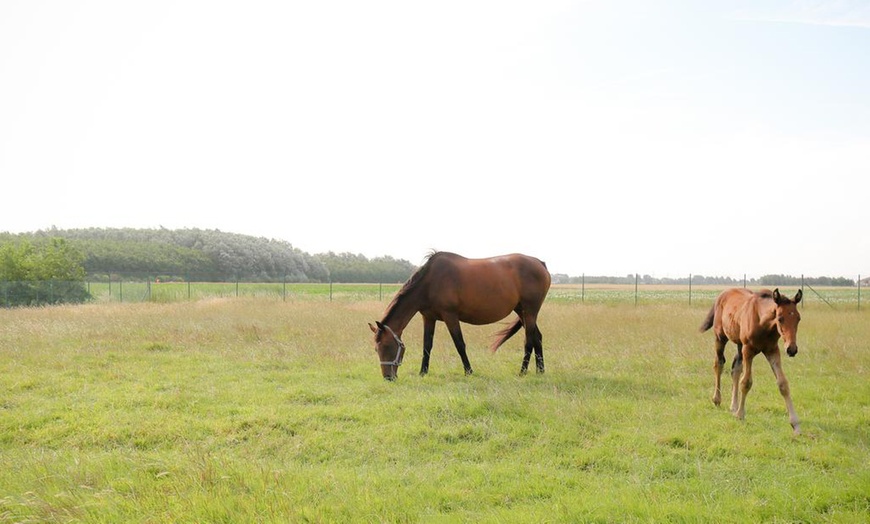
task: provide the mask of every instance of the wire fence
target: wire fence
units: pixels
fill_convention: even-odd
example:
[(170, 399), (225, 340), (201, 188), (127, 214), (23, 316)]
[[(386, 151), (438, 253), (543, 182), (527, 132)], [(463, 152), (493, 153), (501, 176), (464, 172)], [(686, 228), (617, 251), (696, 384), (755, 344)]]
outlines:
[[(220, 298), (239, 298), (244, 297), (282, 301), (299, 300), (324, 301), (390, 301), (403, 284), (396, 283), (347, 284), (343, 283), (281, 283), (219, 282), (160, 282), (148, 280), (118, 280), (109, 282), (30, 281), (26, 282), (0, 281), (0, 306), (7, 308), (76, 303), (131, 303), (144, 302), (165, 303)], [(680, 304), (709, 307), (726, 285), (679, 285), (645, 284), (637, 282), (633, 284), (553, 284), (546, 300), (556, 302), (638, 306), (660, 304)], [(782, 293), (791, 297), (799, 289), (803, 290), (802, 308), (823, 307), (845, 311), (862, 309), (862, 287), (859, 280), (858, 286), (828, 287), (813, 287), (808, 284), (779, 286)]]

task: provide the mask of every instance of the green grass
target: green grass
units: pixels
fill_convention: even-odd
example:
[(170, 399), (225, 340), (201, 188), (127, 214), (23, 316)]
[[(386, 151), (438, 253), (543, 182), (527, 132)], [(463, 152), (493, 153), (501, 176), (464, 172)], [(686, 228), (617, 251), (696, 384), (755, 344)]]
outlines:
[(410, 351), (396, 383), (382, 381), (366, 322), (380, 318), (389, 296), (382, 301), (217, 298), (188, 302), (90, 305), (0, 311), (0, 522), (867, 522), (870, 518), (870, 312), (838, 311), (814, 303), (802, 312), (799, 356), (784, 362), (804, 434), (794, 438), (771, 372), (759, 361), (744, 423), (712, 404), (712, 335), (697, 333), (708, 303), (629, 306), (550, 299), (541, 314), (547, 374), (519, 377), (521, 334), (493, 355), (486, 348), (498, 325), (464, 328), (475, 375), (466, 378), (443, 324), (438, 326), (429, 377), (417, 376), (423, 327), (417, 316), (403, 336)]
[[(163, 303), (200, 300), (210, 298), (238, 298), (242, 297), (286, 300), (357, 301), (387, 301), (401, 288), (400, 284), (274, 283), (225, 282), (221, 283), (193, 282), (138, 282), (86, 283), (95, 303), (138, 302), (156, 302)], [(630, 305), (711, 305), (724, 286), (706, 285), (694, 285), (690, 291), (688, 286), (662, 285), (623, 285), (591, 284), (586, 286), (576, 285), (553, 285), (548, 296), (549, 301), (587, 304)], [(806, 303), (823, 306), (839, 311), (858, 310), (862, 301), (864, 309), (870, 309), (866, 289), (861, 298), (857, 288), (843, 287), (806, 288), (804, 298)], [(797, 286), (786, 286), (781, 290), (790, 296), (798, 290)]]

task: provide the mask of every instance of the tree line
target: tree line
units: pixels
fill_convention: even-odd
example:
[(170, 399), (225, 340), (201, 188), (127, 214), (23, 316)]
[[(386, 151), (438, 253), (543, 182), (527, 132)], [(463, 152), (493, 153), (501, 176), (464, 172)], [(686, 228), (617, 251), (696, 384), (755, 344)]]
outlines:
[[(89, 298), (84, 281), (141, 280), (183, 281), (397, 283), (405, 282), (417, 268), (411, 262), (386, 256), (370, 259), (361, 254), (328, 252), (314, 255), (304, 252), (285, 241), (205, 229), (150, 229), (112, 228), (52, 229), (20, 234), (0, 233), (0, 301), (6, 305), (23, 305), (37, 303), (81, 302)], [(689, 278), (655, 278), (649, 275), (617, 277), (609, 276), (571, 276), (556, 273), (553, 283), (656, 284), (689, 285)], [(812, 286), (855, 286), (855, 280), (839, 277), (795, 277), (787, 275), (767, 275), (745, 281), (752, 286), (799, 285), (803, 282)], [(713, 277), (693, 275), (690, 283), (741, 286), (745, 282), (729, 277)]]
[[(151, 229), (113, 228), (53, 229), (21, 234), (0, 233), (0, 245), (9, 250), (24, 249), (38, 249), (56, 239), (62, 240), (70, 261), (81, 266), (81, 276), (93, 281), (127, 279), (151, 279), (193, 281), (293, 282), (340, 282), (345, 283), (402, 282), (408, 279), (416, 267), (408, 261), (385, 257), (369, 259), (362, 255), (344, 253), (308, 254), (285, 241), (205, 229)], [(16, 280), (31, 278), (19, 271), (0, 272), (0, 280)], [(55, 280), (74, 276), (65, 272), (56, 274)], [(38, 278), (50, 278), (51, 271), (46, 268)]]

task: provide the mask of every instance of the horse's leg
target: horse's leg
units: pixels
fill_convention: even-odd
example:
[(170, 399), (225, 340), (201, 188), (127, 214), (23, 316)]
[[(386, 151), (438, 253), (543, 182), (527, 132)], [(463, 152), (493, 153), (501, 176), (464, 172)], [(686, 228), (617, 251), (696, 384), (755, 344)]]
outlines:
[(525, 308), (521, 305), (514, 310), (519, 316), (523, 325), (525, 337), (524, 351), (525, 351), (521, 375), (526, 373), (531, 354), (534, 351), (536, 362), (536, 373), (544, 373), (544, 365), (542, 341), (542, 334), (537, 326), (536, 319), (538, 308)]
[(733, 413), (737, 412), (739, 382), (743, 369), (743, 357), (742, 353), (743, 345), (737, 341), (737, 349), (734, 360), (732, 362), (731, 374), (732, 378), (732, 385), (730, 411)]
[(435, 319), (424, 317), (423, 352), (420, 374), (421, 376), (425, 376), (428, 372), (431, 352), (433, 345), (435, 326)]
[(752, 386), (752, 360), (757, 352), (750, 345), (744, 345), (742, 353), (743, 359), (743, 371), (740, 378), (740, 394), (738, 408), (735, 415), (739, 420), (744, 420), (745, 416), (745, 404), (746, 398)]
[(527, 374), (528, 367), (532, 353), (533, 347), (526, 343), (524, 349), (524, 355), (521, 367), (520, 374), (523, 375)]
[(714, 391), (712, 400), (715, 405), (719, 406), (721, 402), (721, 376), (726, 360), (724, 354), (725, 346), (727, 342), (727, 338), (724, 339), (717, 336), (715, 340), (715, 348), (716, 356), (714, 360)]
[(778, 387), (784, 399), (789, 416), (789, 420), (795, 435), (800, 435), (800, 430), (799, 421), (790, 396), (790, 388), (781, 366), (781, 354), (778, 346), (775, 351), (764, 354), (770, 364), (776, 378)]
[(462, 361), (466, 375), (471, 375), (473, 372), (466, 351), (466, 347), (461, 330), (459, 322), (457, 318), (448, 318), (444, 320), (452, 339)]

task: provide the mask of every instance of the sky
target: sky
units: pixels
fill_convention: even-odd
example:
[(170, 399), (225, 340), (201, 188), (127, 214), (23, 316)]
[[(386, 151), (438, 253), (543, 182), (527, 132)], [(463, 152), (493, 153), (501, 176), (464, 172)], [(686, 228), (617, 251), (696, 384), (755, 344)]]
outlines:
[(0, 231), (27, 232), (54, 227), (203, 228), (283, 240), (308, 253), (349, 252), (372, 257), (389, 256), (420, 264), (432, 248), (477, 258), (519, 251), (545, 260), (551, 272), (572, 275), (732, 276), (776, 274), (855, 277), (870, 275), (870, 8), (866, 1), (437, 1), (77, 1), (3, 0), (0, 9)]

